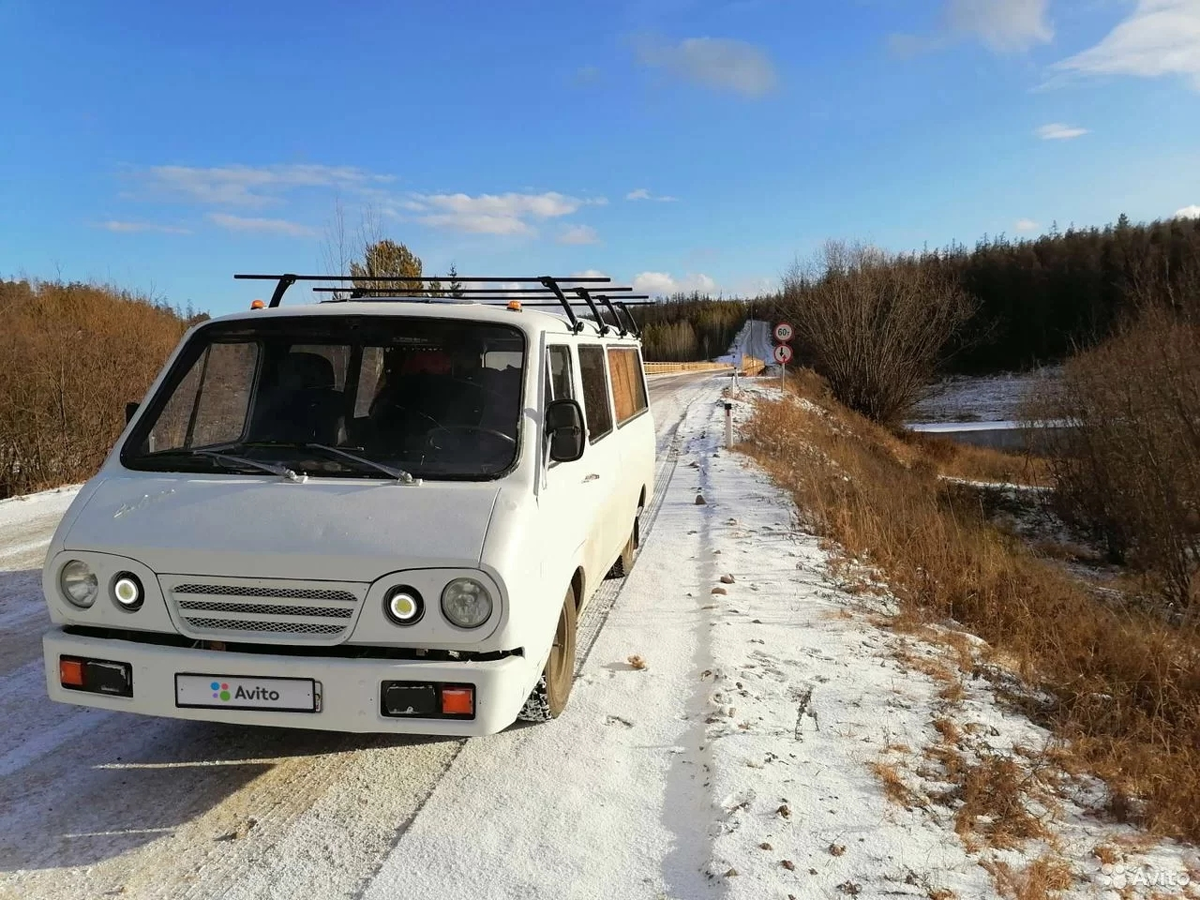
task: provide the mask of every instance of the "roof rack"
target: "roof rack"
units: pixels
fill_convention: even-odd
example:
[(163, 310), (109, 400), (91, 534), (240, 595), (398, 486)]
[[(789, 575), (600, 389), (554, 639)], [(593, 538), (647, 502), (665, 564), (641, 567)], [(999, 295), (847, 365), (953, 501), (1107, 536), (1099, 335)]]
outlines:
[[(371, 288), (362, 286), (364, 282), (393, 284), (407, 282), (421, 286), (401, 289), (404, 297), (425, 297), (431, 299), (449, 294), (449, 290), (424, 287), (427, 282), (439, 281), (446, 285), (453, 281), (489, 284), (540, 284), (539, 288), (457, 288), (454, 294), (471, 295), (469, 299), (477, 301), (507, 301), (519, 298), (526, 305), (560, 306), (565, 312), (574, 333), (581, 331), (583, 326), (572, 307), (579, 303), (568, 298), (565, 292), (570, 291), (578, 296), (589, 309), (601, 335), (607, 334), (610, 327), (596, 306), (598, 300), (611, 313), (621, 337), (631, 333), (640, 337), (640, 330), (624, 302), (614, 305), (608, 294), (621, 293), (624, 299), (648, 299), (648, 295), (630, 293), (633, 288), (610, 285), (611, 279), (605, 276), (558, 277), (554, 276), (519, 277), (495, 276), (423, 276), (413, 279), (391, 276), (304, 275), (288, 274), (235, 274), (233, 278), (241, 280), (268, 280), (277, 282), (267, 307), (278, 308), (285, 292), (298, 281), (334, 281), (355, 283), (349, 288), (316, 287), (313, 292), (339, 293), (349, 289), (350, 299), (370, 299), (373, 293), (380, 299), (397, 294), (396, 287)], [(529, 295), (533, 297), (553, 297), (558, 303), (528, 303), (512, 294)], [(618, 306), (628, 319), (629, 329), (621, 321)]]
[[(413, 302), (432, 302), (437, 300), (454, 299), (486, 305), (508, 304), (515, 301), (526, 307), (540, 307), (568, 309), (572, 306), (586, 305), (602, 336), (615, 326), (621, 337), (631, 334), (640, 337), (640, 330), (627, 305), (650, 305), (650, 295), (629, 293), (633, 288), (604, 286), (596, 290), (577, 288), (569, 289), (581, 299), (575, 300), (565, 296), (552, 302), (538, 302), (559, 297), (558, 293), (548, 289), (521, 288), (515, 289), (482, 288), (476, 289), (460, 289), (456, 292), (471, 295), (461, 298), (451, 295), (444, 289), (402, 289), (401, 296), (397, 298), (397, 291), (390, 288), (357, 287), (351, 290), (350, 297), (321, 302), (341, 302), (345, 300), (388, 301), (396, 299)], [(314, 293), (341, 293), (346, 289), (326, 287), (314, 287)], [(602, 305), (612, 317), (612, 325), (605, 320), (597, 304)], [(573, 317), (574, 329), (577, 333), (583, 326)], [(608, 296), (621, 291), (619, 297)]]

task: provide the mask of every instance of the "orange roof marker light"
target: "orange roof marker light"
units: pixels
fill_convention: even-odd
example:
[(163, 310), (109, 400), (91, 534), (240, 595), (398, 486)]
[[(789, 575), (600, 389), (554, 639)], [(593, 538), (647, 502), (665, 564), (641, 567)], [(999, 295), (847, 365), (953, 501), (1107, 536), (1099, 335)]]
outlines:
[(250, 309), (255, 310), (263, 309), (265, 306), (264, 301), (260, 299), (256, 299), (251, 302)]
[(510, 300), (507, 304), (507, 309), (511, 311), (521, 311), (522, 305), (520, 300)]

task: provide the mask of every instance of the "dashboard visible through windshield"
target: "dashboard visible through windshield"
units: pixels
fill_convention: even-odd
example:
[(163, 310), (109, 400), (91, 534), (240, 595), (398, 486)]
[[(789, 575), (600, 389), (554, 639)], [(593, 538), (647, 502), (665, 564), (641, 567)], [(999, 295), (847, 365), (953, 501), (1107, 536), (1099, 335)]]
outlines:
[(122, 464), (138, 470), (302, 474), (341, 477), (456, 479), (491, 479), (512, 467), (518, 448), (525, 341), (519, 329), (477, 322), (401, 317), (312, 317), (232, 322), (200, 329), (186, 346), (122, 449)]

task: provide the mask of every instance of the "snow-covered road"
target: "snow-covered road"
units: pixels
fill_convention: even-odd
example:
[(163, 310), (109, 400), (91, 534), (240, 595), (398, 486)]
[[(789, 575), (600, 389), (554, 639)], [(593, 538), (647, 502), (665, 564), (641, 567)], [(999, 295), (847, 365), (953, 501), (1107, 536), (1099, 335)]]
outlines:
[[(362, 897), (390, 852), (395, 856), (417, 813), (449, 771), (470, 781), (473, 754), (495, 755), (499, 748), (485, 739), (477, 742), (242, 728), (128, 716), (51, 704), (45, 697), (39, 639), (48, 622), (40, 592), (40, 569), (52, 532), (75, 492), (66, 489), (0, 503), (0, 796), (0, 898), (183, 897)], [(662, 451), (667, 450), (686, 409), (699, 398), (714, 398), (724, 382), (705, 373), (653, 378), (650, 390)], [(593, 641), (621, 583), (603, 587), (580, 624), (581, 653)], [(517, 732), (536, 742), (561, 740), (574, 729), (567, 723)], [(665, 451), (663, 477), (674, 460)]]

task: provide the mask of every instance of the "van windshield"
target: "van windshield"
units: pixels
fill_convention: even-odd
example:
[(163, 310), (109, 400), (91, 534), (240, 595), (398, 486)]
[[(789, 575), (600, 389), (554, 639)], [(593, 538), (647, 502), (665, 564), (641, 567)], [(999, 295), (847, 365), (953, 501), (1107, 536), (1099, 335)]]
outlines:
[(432, 479), (488, 479), (500, 476), (514, 464), (518, 448), (525, 336), (516, 328), (482, 323), (402, 317), (298, 316), (216, 323), (199, 330), (184, 348), (122, 449), (121, 460), (126, 467), (142, 470), (192, 472), (271, 471), (339, 477), (389, 477), (389, 473)]

